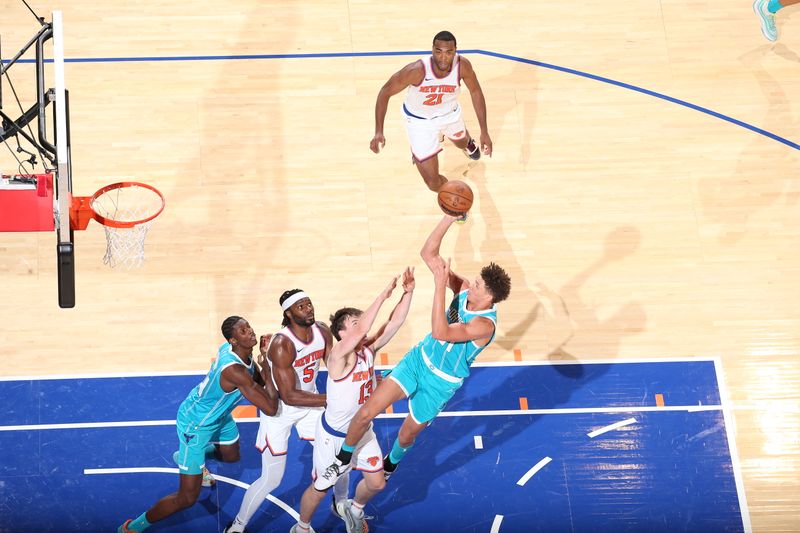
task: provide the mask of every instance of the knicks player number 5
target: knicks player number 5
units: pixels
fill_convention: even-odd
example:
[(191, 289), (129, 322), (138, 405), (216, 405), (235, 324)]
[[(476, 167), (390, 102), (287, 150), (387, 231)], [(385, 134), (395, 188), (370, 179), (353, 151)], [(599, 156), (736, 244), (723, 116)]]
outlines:
[(303, 381), (305, 383), (309, 383), (313, 381), (314, 379), (314, 368), (309, 366), (305, 368), (303, 374), (304, 374)]

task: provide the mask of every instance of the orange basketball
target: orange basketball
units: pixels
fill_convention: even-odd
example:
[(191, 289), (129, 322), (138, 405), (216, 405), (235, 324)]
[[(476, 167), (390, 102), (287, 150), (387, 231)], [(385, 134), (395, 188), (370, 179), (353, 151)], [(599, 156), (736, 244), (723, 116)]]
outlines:
[(460, 216), (467, 212), (472, 206), (474, 197), (473, 192), (469, 186), (465, 182), (458, 180), (450, 180), (442, 186), (438, 192), (438, 203), (440, 208), (447, 214), (453, 216)]

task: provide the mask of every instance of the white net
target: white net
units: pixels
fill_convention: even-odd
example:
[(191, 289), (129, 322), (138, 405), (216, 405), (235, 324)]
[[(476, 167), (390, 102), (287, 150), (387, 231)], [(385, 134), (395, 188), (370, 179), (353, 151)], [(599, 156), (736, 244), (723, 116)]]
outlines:
[[(159, 213), (164, 205), (163, 198), (156, 192), (147, 187), (134, 184), (129, 185), (110, 189), (94, 198), (91, 205), (94, 212), (108, 221), (103, 223), (107, 241), (104, 263), (113, 268), (119, 266), (125, 269), (133, 269), (141, 266), (145, 259), (145, 238), (155, 218), (150, 218)], [(131, 227), (115, 227), (113, 223), (124, 223)]]

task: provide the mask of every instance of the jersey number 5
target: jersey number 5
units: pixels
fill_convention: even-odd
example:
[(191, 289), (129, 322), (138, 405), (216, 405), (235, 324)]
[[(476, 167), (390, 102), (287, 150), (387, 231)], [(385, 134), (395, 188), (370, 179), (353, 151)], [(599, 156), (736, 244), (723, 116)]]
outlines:
[(314, 379), (314, 368), (311, 366), (309, 366), (304, 369), (303, 374), (303, 382), (305, 383), (309, 383), (313, 381)]

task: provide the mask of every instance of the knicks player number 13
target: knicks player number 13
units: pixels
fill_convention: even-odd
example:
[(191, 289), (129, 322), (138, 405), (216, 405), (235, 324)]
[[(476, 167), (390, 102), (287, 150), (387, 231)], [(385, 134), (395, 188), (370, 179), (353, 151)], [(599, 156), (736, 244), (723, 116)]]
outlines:
[(371, 395), (373, 390), (373, 380), (368, 380), (361, 385), (360, 390), (359, 405), (364, 404)]

